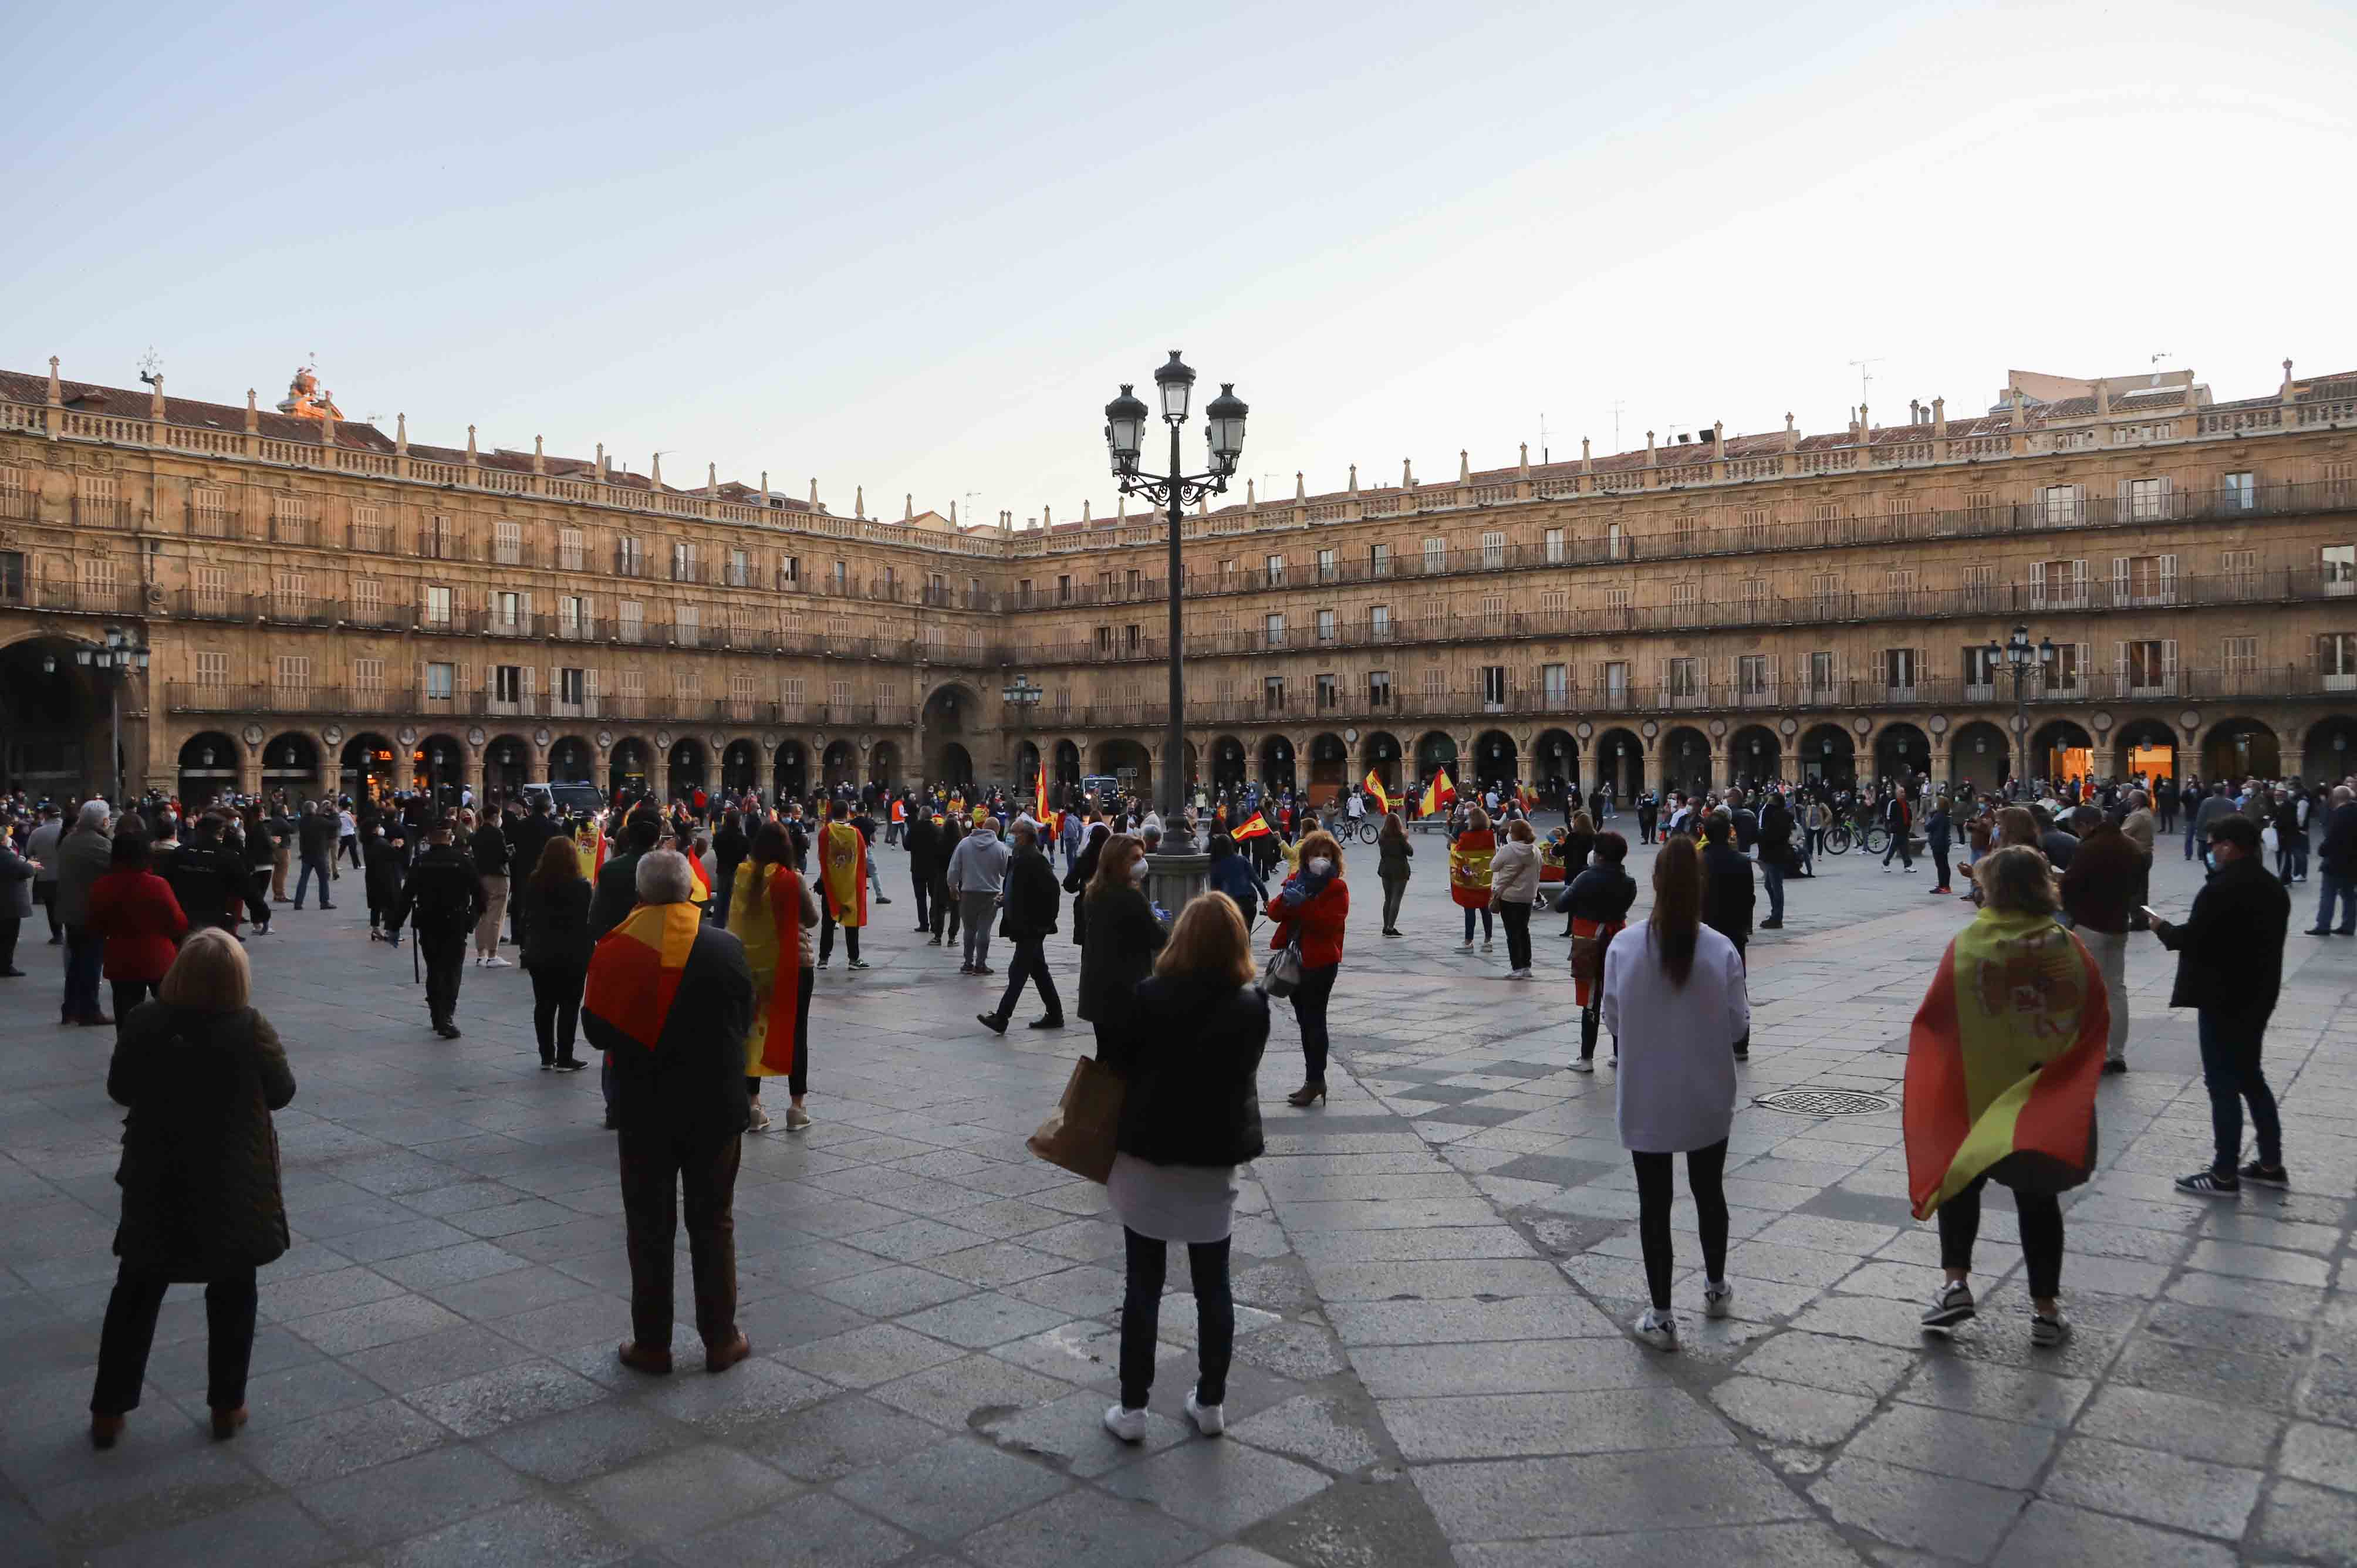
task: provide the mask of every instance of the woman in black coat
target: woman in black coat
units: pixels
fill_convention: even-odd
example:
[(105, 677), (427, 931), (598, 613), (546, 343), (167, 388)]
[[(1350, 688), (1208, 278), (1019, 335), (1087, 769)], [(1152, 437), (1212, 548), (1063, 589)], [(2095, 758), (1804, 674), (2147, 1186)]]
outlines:
[(256, 1270), (285, 1253), (290, 1242), (280, 1189), (279, 1151), (270, 1113), (292, 1101), (296, 1085), (274, 1029), (250, 1004), (250, 974), (242, 949), (229, 932), (210, 928), (188, 937), (158, 993), (124, 1021), (106, 1081), (110, 1098), (128, 1108), (118, 1176), (124, 1207), (113, 1250), (122, 1261), (104, 1319), (91, 1410), (93, 1445), (112, 1448), (139, 1400), (160, 1305), (171, 1283), (205, 1283), (209, 1337), (209, 1402), (214, 1437), (230, 1438), (246, 1420), (245, 1396), (257, 1305)]
[(1103, 822), (1091, 824), (1086, 844), (1071, 866), (1062, 884), (1063, 890), (1074, 895), (1072, 933), (1073, 944), (1085, 946), (1086, 931), (1084, 910), (1087, 886), (1096, 874), (1103, 846), (1109, 835), (1109, 830)]
[(1135, 988), (1147, 974), (1167, 937), (1146, 897), (1136, 874), (1145, 865), (1141, 841), (1125, 833), (1105, 839), (1095, 875), (1085, 889), (1082, 911), (1088, 925), (1079, 979), (1078, 1015), (1094, 1025), (1098, 1061), (1118, 1072), (1125, 1071), (1134, 1039), (1128, 1027)]
[(586, 1065), (576, 1057), (574, 1048), (581, 998), (593, 945), (589, 930), (593, 886), (581, 871), (579, 853), (569, 839), (560, 835), (548, 840), (522, 893), (524, 940), (521, 961), (534, 985), (533, 1017), (543, 1070), (576, 1071)]
[(1206, 892), (1183, 910), (1152, 975), (1135, 986), (1129, 1015), (1127, 1083), (1107, 1186), (1107, 1199), (1125, 1227), (1126, 1285), (1121, 1325), (1120, 1401), (1103, 1416), (1104, 1427), (1126, 1443), (1142, 1441), (1157, 1346), (1158, 1311), (1171, 1241), (1186, 1243), (1199, 1322), (1199, 1380), (1184, 1406), (1200, 1432), (1209, 1437), (1223, 1430), (1224, 1384), (1232, 1352), (1234, 1316), (1229, 1267), (1236, 1168), (1264, 1152), (1256, 1076), (1269, 1032), (1268, 999), (1257, 985), (1249, 940), (1237, 906), (1224, 895)]

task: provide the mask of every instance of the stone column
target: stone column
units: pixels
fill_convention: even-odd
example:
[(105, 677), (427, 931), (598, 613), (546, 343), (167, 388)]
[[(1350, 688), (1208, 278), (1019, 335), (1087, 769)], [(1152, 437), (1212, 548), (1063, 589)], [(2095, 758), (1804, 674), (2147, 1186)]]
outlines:
[[(239, 759), (239, 793), (248, 796), (258, 795), (262, 790), (263, 750), (261, 746), (243, 742), (241, 737)], [(112, 789), (111, 776), (104, 779), (104, 788)], [(109, 770), (101, 769), (102, 775)]]
[(539, 744), (536, 736), (528, 738), (529, 748), (526, 762), (527, 782), (544, 785), (550, 782), (551, 773), (549, 757), (550, 746)]

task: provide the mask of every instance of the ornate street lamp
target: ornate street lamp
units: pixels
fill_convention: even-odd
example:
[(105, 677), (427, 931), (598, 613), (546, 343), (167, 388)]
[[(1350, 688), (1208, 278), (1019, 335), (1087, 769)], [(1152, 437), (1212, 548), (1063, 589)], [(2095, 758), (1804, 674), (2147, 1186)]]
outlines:
[(2014, 726), (2019, 766), (2015, 777), (2017, 783), (2029, 777), (2029, 754), (2025, 709), (2027, 679), (2033, 667), (2049, 673), (2053, 670), (2058, 651), (2050, 639), (2044, 639), (2033, 649), (2027, 626), (2017, 625), (2002, 648), (1993, 639), (1989, 644), (1988, 658), (1993, 667), (2000, 659), (2012, 671), (2016, 694)]
[[(1019, 733), (1028, 730), (1031, 713), (1044, 695), (1043, 689), (1028, 681), (1027, 674), (1018, 672), (1010, 679), (1002, 691), (1002, 701), (1016, 715)], [(1044, 768), (1044, 760), (1034, 766)], [(1018, 779), (1016, 782), (1019, 785), (1024, 781)]]
[(1185, 504), (1223, 491), (1240, 459), (1248, 409), (1228, 382), (1204, 410), (1208, 468), (1195, 477), (1183, 474), (1179, 428), (1187, 422), (1196, 374), (1174, 349), (1154, 374), (1160, 415), (1169, 430), (1168, 472), (1157, 476), (1140, 471), (1145, 434), (1151, 413), (1127, 382), (1104, 410), (1112, 469), (1122, 493), (1142, 497), (1166, 509), (1168, 523), (1168, 696), (1160, 795), (1164, 831), (1160, 853), (1152, 858), (1156, 903), (1174, 914), (1202, 886), (1208, 861), (1198, 850), (1186, 816), (1182, 598), (1184, 581), (1182, 542)]
[[(104, 628), (102, 648), (79, 647), (73, 651), (77, 666), (96, 670), (106, 677), (109, 690), (113, 755), (113, 800), (123, 800), (122, 748), (120, 732), (121, 695), (123, 686), (135, 672), (144, 674), (150, 666), (151, 650), (133, 633), (126, 633), (123, 628), (111, 626)], [(54, 657), (44, 657), (44, 672), (54, 671)]]

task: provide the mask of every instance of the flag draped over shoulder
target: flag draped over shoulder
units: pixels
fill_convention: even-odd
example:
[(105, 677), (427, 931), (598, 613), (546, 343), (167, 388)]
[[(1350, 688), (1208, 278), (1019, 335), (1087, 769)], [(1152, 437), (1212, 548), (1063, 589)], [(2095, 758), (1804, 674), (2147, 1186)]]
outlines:
[(576, 850), (583, 861), (587, 876), (593, 882), (606, 861), (607, 842), (601, 827), (593, 819), (575, 831), (574, 841)]
[(1257, 810), (1230, 831), (1230, 835), (1233, 840), (1242, 841), (1268, 835), (1271, 830), (1263, 813)]
[(800, 934), (803, 894), (801, 876), (789, 865), (761, 865), (749, 861), (737, 868), (730, 904), (730, 930), (741, 940), (755, 985), (755, 1015), (747, 1037), (746, 1057), (748, 1076), (783, 1076), (792, 1071), (800, 1046), (796, 1025), (801, 975)]
[(1495, 833), (1486, 829), (1461, 832), (1448, 854), (1451, 900), (1464, 908), (1485, 908), (1491, 905), (1490, 875), (1495, 850)]
[(866, 923), (866, 846), (863, 833), (847, 822), (830, 822), (821, 832), (820, 848), (823, 896), (834, 921), (847, 928), (861, 928)]
[(2095, 1162), (2094, 1099), (2109, 1029), (2109, 1003), (2097, 963), (2075, 937), (2047, 917), (1985, 910), (1951, 942), (1911, 1026), (1905, 1079), (1904, 1125), (1912, 1210), (1920, 1220), (1982, 1175), (2020, 1191), (2058, 1192), (2085, 1182)]
[(691, 894), (691, 903), (706, 904), (711, 897), (710, 877), (700, 857), (690, 849), (682, 851), (690, 868), (694, 885)]
[(658, 1046), (703, 918), (691, 904), (641, 905), (597, 944), (587, 974), (583, 1002), (584, 1011), (650, 1051)]
[(1372, 768), (1363, 782), (1363, 787), (1367, 792), (1376, 802), (1379, 811), (1387, 813), (1392, 810), (1393, 802), (1377, 773)]

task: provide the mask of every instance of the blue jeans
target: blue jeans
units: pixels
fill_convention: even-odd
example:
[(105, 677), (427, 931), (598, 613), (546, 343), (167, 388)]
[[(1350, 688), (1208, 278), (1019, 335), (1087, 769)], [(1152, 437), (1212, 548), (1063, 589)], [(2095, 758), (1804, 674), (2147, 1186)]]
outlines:
[(302, 908), (315, 875), (318, 881), (320, 903), (322, 908), (330, 908), (330, 867), (324, 857), (306, 854), (302, 858), (300, 873), (294, 900), (296, 908)]
[(66, 928), (65, 978), (61, 1016), (79, 1024), (102, 1016), (99, 993), (105, 939), (82, 928)]
[(2357, 933), (2357, 878), (2319, 870), (2318, 876), (2322, 890), (2314, 929), (2333, 929), (2331, 916), (2337, 900), (2341, 905), (2342, 923), (2337, 928), (2340, 934), (2348, 935)]
[(1770, 919), (1781, 922), (1784, 911), (1784, 869), (1780, 865), (1762, 863), (1761, 867), (1762, 877), (1770, 906)]
[(2275, 1099), (2264, 1077), (2260, 1058), (2266, 1019), (2264, 1015), (2255, 1019), (2208, 1008), (2197, 1009), (2198, 1038), (2204, 1081), (2212, 1104), (2215, 1154), (2212, 1169), (2222, 1176), (2235, 1171), (2241, 1154), (2243, 1101), (2249, 1102), (2258, 1163), (2272, 1168), (2282, 1165), (2281, 1128)]
[(2197, 847), (2197, 834), (2194, 821), (2197, 811), (2188, 811), (2186, 815), (2186, 825), (2184, 838), (2184, 858), (2189, 861), (2196, 858)]

